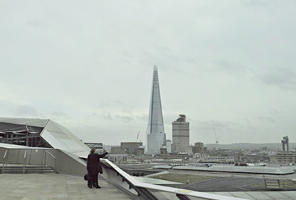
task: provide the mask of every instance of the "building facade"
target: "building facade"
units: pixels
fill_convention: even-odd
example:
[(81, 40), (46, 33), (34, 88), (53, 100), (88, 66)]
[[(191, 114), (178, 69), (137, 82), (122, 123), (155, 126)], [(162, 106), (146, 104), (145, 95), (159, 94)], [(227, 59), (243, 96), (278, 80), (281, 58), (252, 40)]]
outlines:
[(195, 146), (192, 146), (192, 153), (203, 153), (205, 150), (204, 144), (201, 142), (197, 142), (193, 145)]
[(143, 144), (142, 142), (121, 142), (121, 150), (126, 154), (132, 154), (136, 155), (137, 153), (138, 148), (144, 145)]
[(85, 143), (88, 147), (92, 149), (93, 148), (100, 151), (103, 151), (103, 143)]
[(171, 151), (172, 141), (170, 140), (166, 140), (166, 144), (167, 152), (169, 153), (173, 152)]
[(186, 121), (186, 116), (181, 114), (180, 114), (178, 119), (172, 123), (172, 152), (178, 153), (181, 152), (188, 152), (189, 146), (189, 122)]
[(111, 146), (111, 149), (110, 154), (124, 154), (124, 153), (121, 148), (121, 146)]
[(149, 116), (147, 130), (147, 138), (146, 153), (155, 155), (160, 153), (160, 149), (161, 147), (166, 145), (166, 136), (164, 130), (163, 118), (161, 101), (159, 83), (157, 66), (154, 67), (153, 78), (152, 91), (150, 105)]
[(296, 152), (294, 151), (288, 151), (290, 152), (285, 151), (281, 151), (276, 154), (277, 155), (271, 156), (271, 161), (275, 163), (284, 164), (296, 164)]

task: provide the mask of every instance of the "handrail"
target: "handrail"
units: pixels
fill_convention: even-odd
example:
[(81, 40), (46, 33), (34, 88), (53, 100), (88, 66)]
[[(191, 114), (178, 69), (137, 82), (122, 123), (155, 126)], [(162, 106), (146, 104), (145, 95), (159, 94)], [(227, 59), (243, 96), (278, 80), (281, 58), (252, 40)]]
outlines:
[(26, 162), (27, 152), (25, 149), (24, 154), (24, 158), (23, 169), (23, 173), (25, 173)]
[(33, 149), (31, 149), (29, 155), (29, 162), (27, 158), (27, 164), (31, 165), (29, 164), (31, 164), (32, 153)]
[(5, 164), (5, 160), (7, 155), (8, 150), (6, 148), (4, 155), (3, 154), (3, 159), (2, 172), (3, 172)]
[(5, 152), (3, 158), (4, 160), (6, 158), (7, 152), (9, 150), (5, 150)]
[[(46, 150), (45, 151), (45, 156), (46, 154), (46, 153), (50, 155), (54, 160), (54, 170), (56, 167), (56, 158), (53, 154)], [(45, 163), (47, 166), (46, 162), (47, 164), (46, 156), (45, 158)]]
[(231, 197), (213, 194), (208, 193), (204, 192), (200, 192), (184, 189), (176, 188), (165, 186), (157, 185), (146, 183), (141, 182), (134, 178), (130, 175), (125, 172), (113, 163), (107, 159), (101, 159), (104, 164), (110, 167), (118, 173), (123, 179), (125, 181), (130, 185), (130, 188), (148, 189), (161, 191), (164, 192), (173, 193), (177, 195), (175, 196), (185, 196), (185, 197), (189, 196), (194, 197), (211, 200), (246, 200), (244, 199), (235, 197)]
[(53, 154), (46, 150), (45, 152), (49, 154), (52, 158), (56, 159), (56, 158)]

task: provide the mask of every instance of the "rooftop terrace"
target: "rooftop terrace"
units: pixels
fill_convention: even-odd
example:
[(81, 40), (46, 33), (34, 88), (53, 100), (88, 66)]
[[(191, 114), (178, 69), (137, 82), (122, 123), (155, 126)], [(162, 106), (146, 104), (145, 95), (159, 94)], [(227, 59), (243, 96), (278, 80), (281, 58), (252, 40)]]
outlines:
[(131, 198), (125, 193), (101, 179), (99, 179), (99, 183), (102, 188), (100, 189), (89, 189), (86, 182), (82, 177), (76, 176), (67, 175), (59, 174), (0, 174), (0, 194), (1, 200), (82, 200), (105, 200), (107, 199), (126, 200)]

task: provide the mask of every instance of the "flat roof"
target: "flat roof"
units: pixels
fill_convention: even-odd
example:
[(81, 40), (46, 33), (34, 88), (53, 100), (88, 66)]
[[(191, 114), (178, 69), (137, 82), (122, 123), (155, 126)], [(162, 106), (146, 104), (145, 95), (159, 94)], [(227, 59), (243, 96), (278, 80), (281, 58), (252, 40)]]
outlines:
[(108, 199), (125, 200), (132, 199), (128, 195), (110, 184), (99, 178), (99, 185), (103, 188), (99, 189), (89, 189), (87, 186), (87, 182), (82, 179), (84, 177), (59, 174), (0, 174), (0, 182), (1, 188), (0, 193), (1, 199), (6, 200), (18, 199), (27, 200), (52, 199), (58, 200), (71, 199), (104, 200)]
[(160, 165), (152, 167), (158, 169), (163, 169), (184, 170), (201, 171), (216, 172), (220, 172), (241, 173), (260, 174), (281, 175), (292, 174), (296, 172), (290, 167), (273, 167), (261, 166), (257, 167), (249, 166), (240, 166), (214, 165), (209, 167), (203, 166), (193, 166), (189, 165), (181, 166)]

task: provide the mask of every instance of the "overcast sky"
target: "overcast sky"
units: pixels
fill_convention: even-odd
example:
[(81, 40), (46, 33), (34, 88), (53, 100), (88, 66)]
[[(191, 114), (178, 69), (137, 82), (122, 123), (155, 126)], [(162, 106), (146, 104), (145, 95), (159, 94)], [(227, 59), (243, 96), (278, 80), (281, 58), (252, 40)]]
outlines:
[(92, 1), (56, 0), (47, 1), (33, 0), (22, 1), (0, 0), (0, 115), (4, 117), (27, 117), (50, 118), (64, 125), (84, 141), (108, 144), (118, 144), (122, 141), (135, 141), (139, 131), (141, 141), (145, 142), (152, 82), (153, 65), (158, 65), (163, 111), (167, 138), (171, 138), (171, 122), (177, 118), (179, 113), (186, 114), (190, 125), (190, 142), (215, 143), (215, 132), (219, 143), (237, 143), (254, 142), (259, 143), (278, 142), (287, 134), (293, 143), (296, 139), (296, 68), (295, 64), (296, 28), (296, 0), (280, 0), (155, 0), (144, 1), (134, 0), (96, 0)]

